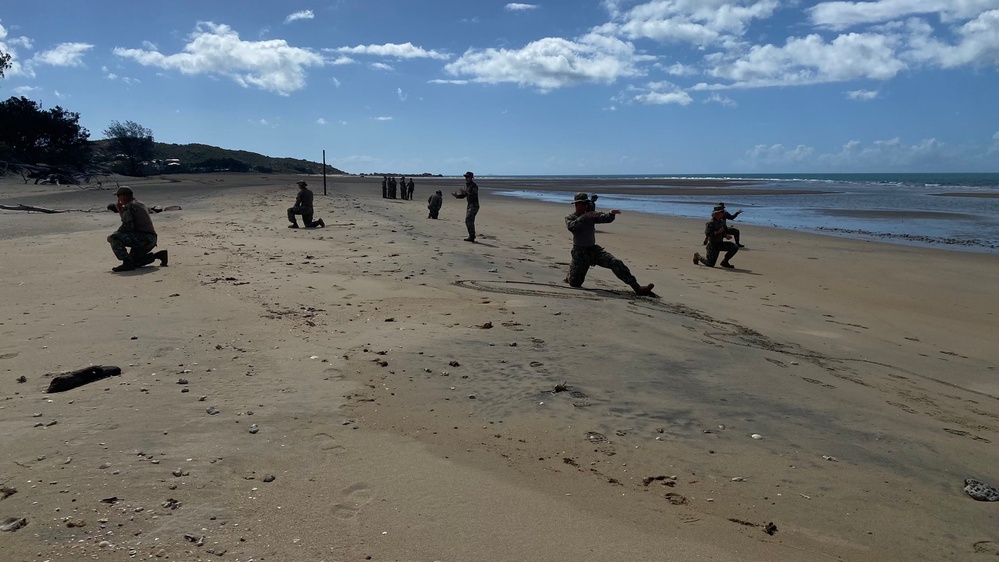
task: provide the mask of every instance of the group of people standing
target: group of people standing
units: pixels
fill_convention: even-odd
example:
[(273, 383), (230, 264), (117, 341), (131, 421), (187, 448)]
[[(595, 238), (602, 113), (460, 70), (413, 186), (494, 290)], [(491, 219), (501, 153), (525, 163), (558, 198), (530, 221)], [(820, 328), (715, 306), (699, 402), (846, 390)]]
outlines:
[[(385, 198), (395, 199), (400, 198), (404, 200), (412, 200), (415, 188), (415, 184), (412, 178), (409, 178), (408, 183), (404, 175), (397, 181), (394, 176), (383, 176), (382, 185), (382, 197)], [(396, 196), (398, 191), (399, 197)]]

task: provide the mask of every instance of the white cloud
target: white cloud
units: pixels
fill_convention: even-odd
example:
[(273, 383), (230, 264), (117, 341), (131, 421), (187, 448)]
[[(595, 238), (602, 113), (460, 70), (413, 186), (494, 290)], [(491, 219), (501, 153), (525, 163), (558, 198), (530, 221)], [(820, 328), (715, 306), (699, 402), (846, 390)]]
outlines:
[(64, 67), (78, 67), (83, 66), (82, 58), (85, 53), (95, 46), (84, 43), (63, 43), (52, 49), (38, 53), (32, 58), (32, 61), (41, 64)]
[(55, 96), (59, 99), (64, 99), (69, 97), (69, 95), (68, 94), (64, 94), (57, 90), (54, 90), (53, 92)]
[(378, 70), (392, 71), (395, 69), (391, 65), (384, 63), (379, 62), (375, 62), (370, 64), (371, 67)]
[(951, 68), (972, 64), (986, 64), (999, 67), (999, 8), (981, 14), (957, 28), (955, 32), (960, 41), (951, 46), (931, 36), (934, 30), (925, 22), (910, 22), (908, 28), (910, 32), (909, 43), (910, 49), (905, 55), (915, 61), (937, 65), (944, 68)]
[(610, 4), (614, 21), (601, 27), (601, 31), (619, 34), (631, 39), (645, 38), (666, 43), (690, 43), (696, 45), (705, 45), (730, 42), (744, 34), (749, 23), (756, 19), (765, 19), (771, 16), (779, 5), (778, 0), (653, 0), (636, 6), (625, 12), (621, 12), (619, 3)]
[[(858, 140), (852, 140), (833, 151), (821, 153), (811, 146), (799, 145), (794, 148), (787, 148), (780, 144), (756, 146), (746, 152), (747, 160), (746, 164), (752, 168), (777, 169), (856, 171), (879, 171), (914, 170), (937, 171), (947, 169), (966, 169), (969, 164), (987, 164), (992, 161), (989, 152), (990, 148), (982, 143), (957, 147), (952, 147), (933, 138), (924, 139), (914, 144), (906, 144), (897, 138), (874, 141), (866, 144)], [(999, 145), (998, 132), (992, 146)]]
[(335, 66), (343, 65), (352, 64), (356, 62), (355, 60), (349, 57), (345, 56), (340, 56), (335, 59), (331, 61), (327, 61), (327, 64)]
[(331, 77), (330, 80), (333, 83), (336, 88), (340, 88), (341, 84), (341, 81), (335, 77)]
[(772, 45), (754, 46), (746, 53), (733, 60), (725, 60), (724, 56), (706, 57), (716, 66), (707, 72), (712, 76), (734, 82), (725, 86), (700, 84), (694, 89), (713, 89), (737, 87), (752, 87), (814, 84), (852, 80), (861, 78), (883, 80), (891, 78), (907, 68), (907, 64), (895, 56), (897, 38), (875, 33), (852, 33), (838, 36), (828, 43), (815, 33), (802, 38), (790, 37), (782, 48)]
[(699, 70), (692, 66), (685, 65), (680, 63), (676, 63), (664, 69), (669, 74), (675, 76), (690, 76), (699, 74)]
[(482, 83), (513, 83), (522, 86), (532, 86), (544, 91), (586, 83), (611, 83), (620, 78), (638, 76), (644, 73), (635, 66), (638, 62), (650, 60), (655, 58), (635, 53), (634, 45), (616, 38), (590, 33), (574, 41), (558, 38), (546, 38), (535, 41), (517, 50), (491, 48), (482, 50), (470, 49), (459, 58), (444, 67), (445, 71), (454, 76), (471, 76), (471, 81)]
[(317, 124), (325, 126), (328, 122), (323, 118), (321, 117), (316, 120), (316, 122)]
[(401, 88), (397, 88), (397, 95), (401, 102), (402, 101), (406, 101), (408, 97), (403, 91)]
[(18, 49), (20, 47), (31, 50), (32, 42), (29, 38), (23, 36), (19, 37), (9, 37), (9, 33), (3, 25), (0, 25), (0, 50), (12, 57), (9, 62), (10, 67), (4, 71), (6, 77), (23, 76), (32, 78), (36, 76), (28, 60), (24, 65), (20, 60)]
[(899, 20), (911, 16), (937, 15), (943, 23), (974, 18), (986, 10), (999, 8), (999, 1), (995, 0), (878, 0), (869, 2), (848, 2), (844, 1), (822, 2), (809, 9), (811, 20), (815, 25), (840, 30), (855, 26)]
[(736, 107), (737, 103), (733, 100), (716, 92), (712, 92), (706, 99), (705, 97), (704, 103), (717, 103), (723, 106), (728, 107)]
[(381, 116), (377, 117), (372, 118), (377, 121), (390, 121), (394, 118), (393, 117), (387, 116)]
[(539, 6), (534, 4), (514, 3), (507, 3), (504, 10), (516, 12), (521, 11), (529, 11), (537, 9)]
[(311, 20), (315, 18), (314, 14), (312, 10), (302, 10), (288, 15), (285, 19), (284, 23), (287, 24), (297, 21), (302, 20)]
[(147, 50), (158, 50), (158, 48), (156, 44), (151, 42), (147, 40), (145, 40), (141, 42), (142, 47)]
[(29, 86), (20, 86), (13, 89), (14, 93), (20, 96), (25, 96), (33, 92), (41, 91), (41, 88), (37, 87)]
[(693, 101), (689, 94), (683, 91), (677, 86), (669, 82), (661, 81), (663, 82), (651, 82), (640, 88), (632, 88), (632, 91), (638, 90), (639, 94), (629, 93), (626, 97), (622, 97), (624, 101), (646, 105), (656, 105), (675, 104), (684, 106), (689, 105)]
[(992, 137), (992, 143), (988, 151), (991, 155), (991, 153), (999, 152), (999, 132), (996, 132)]
[(403, 44), (363, 45), (359, 45), (352, 47), (342, 47), (334, 49), (324, 49), (332, 52), (343, 53), (355, 55), (369, 55), (401, 59), (416, 59), (423, 58), (439, 60), (450, 60), (451, 54), (440, 52), (433, 50), (427, 50), (408, 42)]
[(166, 55), (154, 50), (115, 48), (113, 52), (117, 56), (133, 60), (143, 65), (178, 71), (186, 75), (226, 76), (244, 87), (252, 87), (286, 96), (306, 86), (306, 69), (311, 66), (324, 66), (323, 57), (308, 50), (289, 46), (285, 40), (245, 41), (227, 25), (208, 22), (199, 22), (182, 52), (170, 55)]
[(854, 90), (852, 91), (847, 91), (846, 94), (849, 99), (866, 101), (867, 100), (871, 100), (877, 98), (879, 94), (879, 92), (875, 90)]
[(433, 79), (428, 81), (428, 83), (435, 84), (445, 84), (464, 85), (469, 84), (469, 80), (455, 80), (437, 79)]
[(759, 164), (775, 166), (782, 166), (790, 164), (799, 164), (808, 160), (815, 153), (814, 148), (803, 145), (799, 145), (792, 149), (788, 149), (781, 144), (767, 145), (761, 144), (747, 151), (747, 155), (753, 164)]

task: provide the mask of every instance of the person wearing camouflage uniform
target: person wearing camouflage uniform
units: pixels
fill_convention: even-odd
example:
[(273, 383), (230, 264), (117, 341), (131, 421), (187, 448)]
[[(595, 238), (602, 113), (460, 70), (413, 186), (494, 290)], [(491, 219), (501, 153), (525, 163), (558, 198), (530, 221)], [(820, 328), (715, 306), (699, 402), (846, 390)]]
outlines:
[(738, 251), (740, 246), (726, 240), (731, 237), (727, 230), (724, 208), (715, 208), (712, 214), (712, 219), (705, 224), (705, 232), (706, 256), (702, 256), (695, 251), (692, 262), (696, 265), (702, 264), (710, 267), (714, 267), (721, 251), (726, 251), (725, 256), (719, 265), (725, 268), (735, 268), (729, 261)]
[(121, 227), (107, 238), (116, 257), (123, 263), (111, 269), (116, 272), (130, 271), (151, 263), (156, 259), (161, 259), (161, 266), (167, 266), (168, 255), (166, 250), (161, 250), (152, 255), (151, 251), (157, 244), (157, 236), (147, 207), (134, 198), (133, 191), (128, 187), (120, 187), (115, 194), (119, 199), (113, 208), (121, 217)]
[(299, 189), (294, 206), (287, 210), (288, 219), (291, 223), (287, 228), (299, 228), (296, 216), (301, 214), (305, 228), (321, 228), (325, 227), (324, 219), (313, 220), (314, 214), (313, 201), (314, 203), (314, 195), (312, 191), (308, 189), (307, 182), (300, 180), (296, 183)]
[(573, 213), (565, 217), (566, 228), (573, 233), (570, 268), (565, 280), (572, 287), (581, 287), (589, 268), (594, 265), (610, 269), (620, 279), (633, 288), (637, 295), (651, 295), (654, 284), (642, 286), (624, 263), (595, 243), (595, 224), (613, 222), (620, 211), (615, 209), (607, 213), (586, 210), (592, 202), (585, 193), (577, 193), (573, 201), (575, 208)]
[(452, 193), (453, 196), (460, 199), (463, 198), (467, 200), (465, 223), (469, 236), (463, 240), (476, 243), (475, 218), (479, 210), (478, 187), (474, 180), (474, 174), (469, 171), (464, 174), (466, 185), (460, 190)]
[(441, 191), (437, 190), (428, 200), (428, 205), (429, 213), (428, 218), (433, 219), (438, 219), (443, 200)]

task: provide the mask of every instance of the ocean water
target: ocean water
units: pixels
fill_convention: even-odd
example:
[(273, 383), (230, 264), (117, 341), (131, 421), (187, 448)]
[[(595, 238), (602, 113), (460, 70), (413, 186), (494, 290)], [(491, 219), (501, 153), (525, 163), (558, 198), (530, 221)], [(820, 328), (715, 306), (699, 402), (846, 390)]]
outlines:
[[(548, 201), (566, 202), (577, 190), (599, 194), (598, 209), (612, 208), (673, 216), (708, 219), (713, 205), (723, 201), (730, 212), (744, 211), (733, 224), (758, 225), (854, 238), (976, 252), (999, 253), (999, 173), (914, 173), (910, 174), (775, 174), (643, 176), (532, 176), (503, 178), (517, 181), (524, 189), (500, 191), (501, 195)], [(699, 188), (699, 195), (615, 194), (607, 188), (645, 188), (670, 187), (670, 181), (691, 179), (748, 180), (760, 183), (742, 187)], [(540, 186), (553, 180), (572, 180), (572, 191), (532, 191), (531, 185)], [(774, 195), (730, 195), (740, 189), (759, 191), (774, 190)], [(780, 190), (800, 190), (805, 194), (779, 194)], [(714, 196), (712, 190), (729, 194)], [(648, 180), (656, 180), (656, 185), (648, 186)], [(951, 196), (958, 193), (978, 196)], [(482, 185), (488, 185), (488, 178), (483, 178)]]

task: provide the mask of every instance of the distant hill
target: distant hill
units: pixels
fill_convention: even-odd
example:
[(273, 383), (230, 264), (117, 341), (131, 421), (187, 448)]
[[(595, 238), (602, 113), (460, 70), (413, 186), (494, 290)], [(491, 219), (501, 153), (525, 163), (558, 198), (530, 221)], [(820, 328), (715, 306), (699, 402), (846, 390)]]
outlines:
[[(146, 165), (149, 173), (190, 173), (227, 171), (236, 172), (282, 173), (322, 174), (322, 164), (306, 160), (287, 158), (275, 158), (248, 151), (227, 149), (201, 144), (172, 144), (155, 142), (153, 160)], [(113, 155), (109, 154), (108, 140), (93, 141), (96, 154), (105, 154), (104, 163), (114, 170), (116, 161)], [(341, 170), (327, 164), (326, 174), (346, 174)]]

